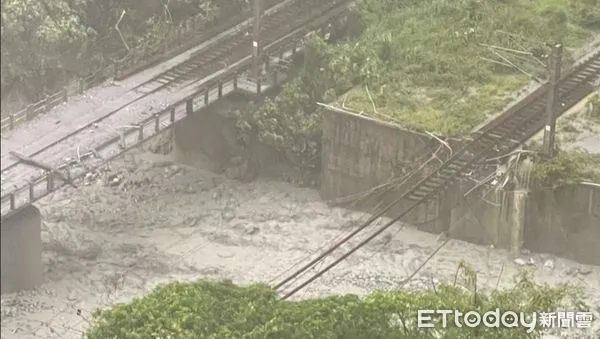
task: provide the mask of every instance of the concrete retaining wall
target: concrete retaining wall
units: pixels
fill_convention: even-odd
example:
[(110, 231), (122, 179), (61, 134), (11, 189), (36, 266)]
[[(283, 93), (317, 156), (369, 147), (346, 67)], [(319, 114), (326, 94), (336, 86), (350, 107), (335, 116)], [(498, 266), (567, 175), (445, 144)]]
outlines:
[[(446, 231), (453, 237), (481, 244), (493, 244), (499, 247), (517, 250), (522, 246), (538, 252), (551, 253), (589, 264), (600, 264), (600, 186), (582, 186), (566, 187), (556, 191), (499, 191), (489, 187), (482, 187), (464, 196), (473, 183), (462, 182), (447, 190), (443, 196), (425, 206), (418, 207), (403, 220), (427, 231), (438, 232)], [(395, 125), (356, 115), (335, 111), (327, 111), (324, 116), (321, 185), (321, 194), (324, 199), (331, 200), (359, 193), (386, 182), (401, 167), (414, 162), (424, 153), (428, 153), (439, 146), (428, 135), (412, 132)], [(411, 202), (404, 201), (388, 214), (392, 218), (407, 208)], [(356, 208), (372, 212), (374, 202), (367, 201)], [(388, 205), (400, 192), (396, 191), (383, 196)]]
[[(376, 198), (362, 198), (363, 194), (374, 187), (388, 182), (392, 177), (399, 176), (409, 163), (417, 161), (423, 154), (430, 154), (434, 150), (429, 136), (412, 133), (394, 125), (355, 115), (326, 111), (323, 121), (322, 156), (320, 194), (326, 200), (345, 200), (354, 195), (361, 195), (360, 202), (352, 206), (359, 210), (371, 211), (375, 208), (380, 208), (390, 203), (395, 195), (400, 193), (396, 190), (392, 190)], [(422, 228), (432, 231), (440, 230), (441, 225), (438, 217), (439, 201), (433, 201), (416, 208), (402, 220), (416, 224), (421, 224)], [(412, 201), (404, 200), (389, 211), (388, 216), (395, 217), (411, 205)], [(341, 204), (347, 207), (351, 205)]]
[(562, 187), (555, 191), (547, 191), (541, 190), (532, 192), (527, 206), (526, 225), (524, 235), (524, 240), (527, 248), (537, 252), (549, 252), (587, 264), (600, 265), (600, 184), (582, 184)]
[(28, 206), (2, 217), (1, 228), (1, 282), (0, 280), (1, 293), (8, 293), (31, 289), (43, 282), (44, 272), (41, 255), (42, 250), (41, 231), (41, 216), (39, 210), (33, 205)]

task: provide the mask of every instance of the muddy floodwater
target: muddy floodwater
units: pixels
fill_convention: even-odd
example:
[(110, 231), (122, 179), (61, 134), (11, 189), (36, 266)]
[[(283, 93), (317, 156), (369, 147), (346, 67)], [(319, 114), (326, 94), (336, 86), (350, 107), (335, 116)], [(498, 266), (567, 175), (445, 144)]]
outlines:
[[(212, 173), (172, 162), (169, 157), (136, 151), (111, 164), (109, 171), (78, 190), (64, 189), (39, 203), (44, 218), (43, 233), (46, 283), (35, 291), (2, 295), (2, 338), (81, 338), (94, 309), (143, 294), (158, 283), (177, 279), (228, 278), (240, 283), (270, 281), (302, 259), (313, 254), (367, 217), (363, 214), (329, 207), (319, 199), (317, 192), (278, 182), (261, 180), (250, 183), (240, 183)], [(452, 281), (460, 261), (464, 260), (478, 271), (480, 288), (489, 290), (510, 285), (520, 266), (524, 265), (534, 270), (538, 281), (553, 284), (566, 281), (584, 288), (588, 304), (600, 307), (600, 268), (582, 265), (548, 255), (524, 253), (521, 262), (505, 251), (452, 240), (404, 287), (420, 289), (438, 281)], [(377, 288), (396, 288), (444, 241), (438, 235), (421, 232), (411, 227), (398, 224), (297, 295), (303, 297), (343, 293), (363, 294)]]

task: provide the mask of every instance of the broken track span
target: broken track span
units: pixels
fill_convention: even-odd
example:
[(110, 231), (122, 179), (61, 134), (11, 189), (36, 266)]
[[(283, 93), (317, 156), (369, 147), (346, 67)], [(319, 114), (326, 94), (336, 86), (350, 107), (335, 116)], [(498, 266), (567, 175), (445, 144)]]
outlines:
[[(543, 128), (546, 119), (545, 108), (550, 85), (546, 83), (508, 109), (497, 118), (493, 120), (474, 133), (474, 138), (453, 155), (432, 173), (423, 178), (417, 173), (407, 180), (413, 185), (389, 205), (374, 215), (367, 221), (303, 266), (292, 273), (274, 287), (287, 299), (328, 271), (393, 225), (413, 209), (436, 196), (466, 173), (475, 169), (476, 165), (485, 160), (514, 150)], [(558, 94), (560, 106), (555, 115), (560, 116), (575, 104), (597, 89), (595, 83), (600, 77), (600, 48), (596, 48), (560, 79)], [(367, 230), (372, 223), (406, 198), (413, 202), (395, 218), (383, 226), (374, 230)], [(342, 245), (351, 249), (346, 251), (342, 249)], [(328, 265), (323, 268), (323, 264), (327, 259)], [(307, 274), (307, 279), (301, 280)]]
[[(194, 88), (186, 89), (190, 94), (158, 113), (137, 123), (122, 134), (101, 141), (101, 143), (91, 147), (92, 151), (75, 155), (70, 158), (79, 160), (61, 164), (52, 163), (59, 169), (71, 174), (70, 169), (71, 165), (83, 166), (87, 172), (109, 160), (172, 127), (175, 122), (185, 118), (189, 108), (199, 101), (203, 101), (204, 106), (208, 105), (211, 97), (218, 99), (222, 97), (226, 91), (230, 92), (237, 89), (239, 77), (250, 69), (252, 59), (250, 52), (228, 67), (223, 68), (206, 78)], [(325, 26), (333, 19), (343, 14), (346, 10), (348, 1), (344, 0), (319, 2), (320, 6), (314, 10), (318, 15), (311, 14), (311, 19), (307, 18), (293, 30), (288, 30), (279, 36), (277, 40), (272, 38), (268, 39), (271, 43), (265, 46), (263, 56), (279, 56), (273, 59), (282, 60), (285, 51), (290, 49), (295, 50), (309, 32)], [(2, 217), (13, 213), (17, 210), (42, 198), (52, 192), (63, 187), (64, 182), (54, 182), (52, 176), (43, 175), (1, 197)], [(85, 171), (73, 175), (73, 179), (85, 175)], [(270, 72), (276, 72), (278, 67), (272, 67)], [(96, 156), (98, 158), (95, 164), (91, 164)]]

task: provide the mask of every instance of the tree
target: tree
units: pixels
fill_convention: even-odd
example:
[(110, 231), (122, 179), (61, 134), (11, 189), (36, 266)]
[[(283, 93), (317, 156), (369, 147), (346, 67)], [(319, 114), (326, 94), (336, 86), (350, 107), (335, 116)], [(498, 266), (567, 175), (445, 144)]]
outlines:
[(2, 92), (11, 87), (15, 82), (30, 79), (36, 79), (36, 83), (43, 87), (51, 87), (54, 79), (72, 71), (77, 71), (74, 65), (82, 64), (81, 60), (95, 33), (83, 25), (77, 12), (72, 9), (67, 1), (61, 0), (4, 0), (2, 4), (1, 48), (2, 58)]

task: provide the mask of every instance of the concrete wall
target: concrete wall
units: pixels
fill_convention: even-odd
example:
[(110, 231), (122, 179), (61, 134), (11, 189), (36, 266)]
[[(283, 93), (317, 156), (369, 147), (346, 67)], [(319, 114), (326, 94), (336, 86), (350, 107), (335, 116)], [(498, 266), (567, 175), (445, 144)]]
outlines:
[[(481, 244), (493, 244), (500, 247), (516, 250), (523, 246), (537, 252), (551, 253), (589, 264), (600, 264), (600, 186), (580, 186), (566, 187), (556, 191), (538, 191), (534, 192), (497, 190), (491, 187), (481, 187), (464, 196), (473, 187), (473, 182), (460, 182), (449, 189), (438, 199), (414, 210), (402, 220), (416, 225), (423, 230), (437, 232), (446, 231), (453, 237)], [(362, 192), (388, 181), (398, 168), (418, 161), (419, 156), (438, 147), (439, 143), (431, 140), (430, 136), (406, 130), (398, 126), (356, 115), (334, 111), (327, 111), (324, 116), (321, 193), (325, 200), (334, 200)], [(411, 203), (405, 200), (387, 215), (394, 217), (407, 208)], [(400, 192), (396, 190), (382, 196), (388, 205)], [(356, 208), (372, 212), (374, 203), (368, 201)]]
[(31, 289), (40, 284), (43, 280), (44, 269), (43, 271), (41, 254), (42, 250), (41, 231), (41, 216), (39, 211), (33, 204), (16, 211), (3, 217), (1, 223), (1, 258), (1, 282), (0, 280), (1, 293), (14, 292)]
[(453, 185), (451, 194), (455, 194), (452, 200), (456, 203), (452, 206), (451, 220), (448, 232), (452, 237), (483, 245), (492, 245), (518, 252), (524, 245), (523, 234), (526, 223), (526, 211), (529, 192), (521, 190), (512, 191), (495, 189), (495, 187), (483, 186), (473, 190), (474, 182), (463, 182)]
[(564, 186), (555, 191), (541, 190), (532, 192), (527, 208), (527, 218), (524, 236), (526, 247), (537, 252), (549, 252), (587, 264), (600, 265), (600, 185), (594, 184)]
[[(322, 168), (320, 192), (322, 197), (327, 200), (334, 200), (368, 191), (375, 186), (389, 182), (391, 178), (401, 178), (405, 171), (413, 169), (428, 158), (432, 152), (441, 149), (440, 157), (448, 154), (445, 148), (440, 148), (440, 143), (428, 135), (405, 130), (396, 125), (379, 121), (361, 116), (339, 112), (327, 111), (324, 116), (322, 146)], [(448, 227), (444, 225), (448, 222), (442, 214), (441, 200), (436, 200), (416, 207), (401, 220), (415, 224), (419, 224), (422, 229), (439, 233)], [(355, 205), (358, 210), (371, 211), (382, 200), (386, 206), (401, 192), (402, 188), (396, 188), (380, 196), (364, 199)], [(388, 216), (394, 218), (415, 203), (406, 199), (390, 210)]]

